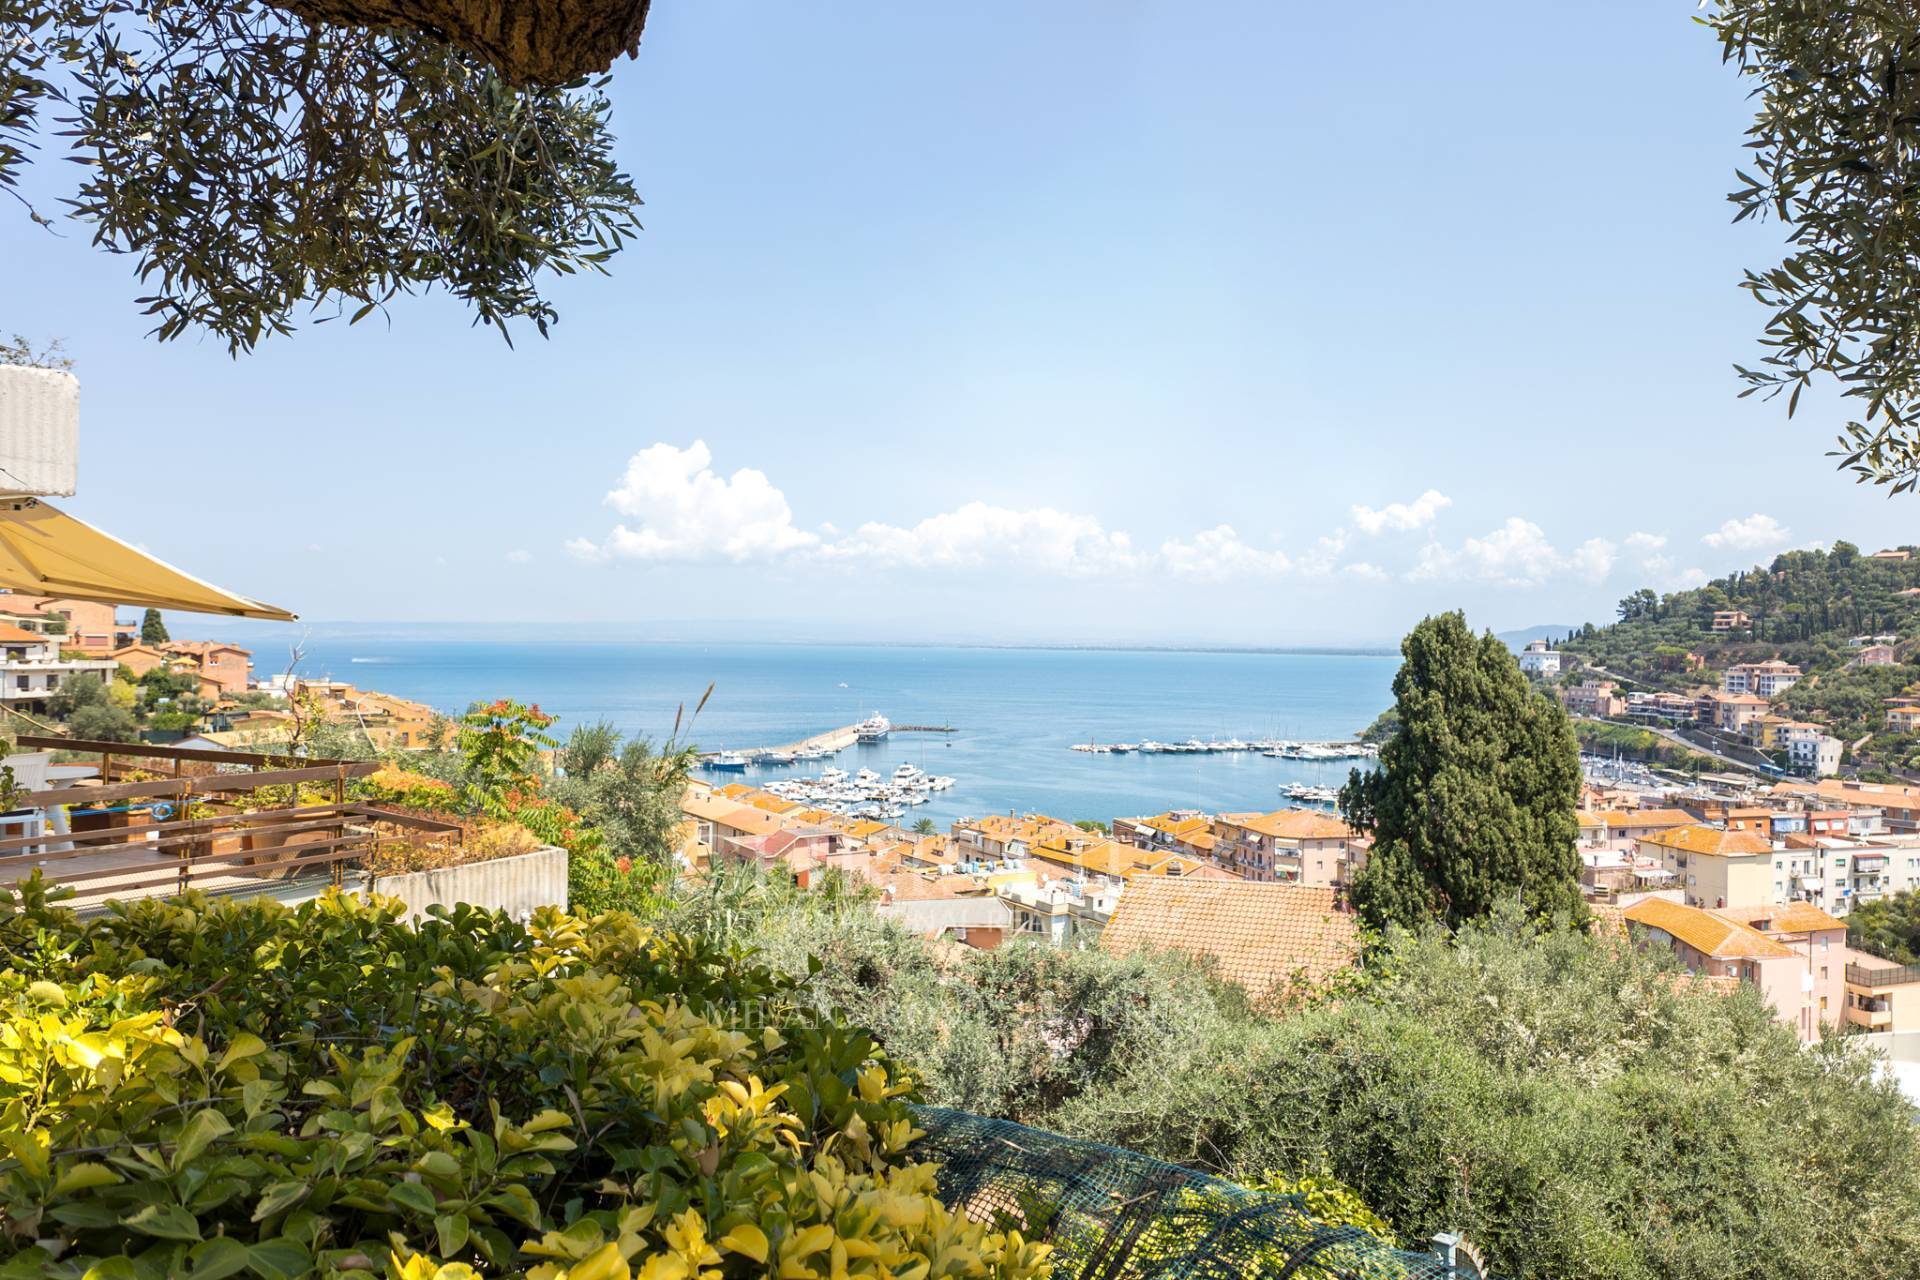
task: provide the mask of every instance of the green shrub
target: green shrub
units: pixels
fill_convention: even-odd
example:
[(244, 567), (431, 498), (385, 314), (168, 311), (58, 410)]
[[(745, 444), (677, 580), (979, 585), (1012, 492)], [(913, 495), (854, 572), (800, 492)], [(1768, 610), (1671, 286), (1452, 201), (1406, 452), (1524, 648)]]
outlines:
[(335, 894), (292, 910), (266, 901), (142, 900), (85, 923), (49, 904), (37, 879), (0, 907), (0, 1277), (104, 1280), (312, 1275), (451, 1280), (474, 1269), (533, 1280), (737, 1280), (773, 1272), (787, 1280), (1030, 1280), (1046, 1272), (1046, 1249), (949, 1213), (932, 1194), (932, 1167), (911, 1160), (913, 1077), (857, 1029), (801, 1016), (795, 983), (711, 942), (654, 931), (619, 913), (586, 920), (546, 909), (528, 925), (464, 906), (408, 928), (396, 908)]

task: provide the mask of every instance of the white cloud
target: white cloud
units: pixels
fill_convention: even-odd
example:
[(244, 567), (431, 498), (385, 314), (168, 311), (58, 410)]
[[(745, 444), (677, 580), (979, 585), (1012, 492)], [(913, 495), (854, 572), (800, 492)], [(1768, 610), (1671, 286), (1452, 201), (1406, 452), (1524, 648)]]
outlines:
[(1729, 519), (1717, 530), (1703, 536), (1702, 542), (1715, 549), (1741, 550), (1756, 550), (1784, 546), (1790, 538), (1790, 530), (1780, 524), (1771, 516), (1755, 513), (1745, 518)]
[(1386, 582), (1390, 576), (1382, 567), (1366, 562), (1352, 562), (1342, 567), (1341, 573), (1369, 582)]
[(508, 562), (514, 564), (525, 564), (530, 562), (532, 558), (531, 554), (523, 549), (517, 549), (508, 552), (505, 557)]
[(1334, 571), (1338, 558), (1345, 550), (1347, 537), (1345, 529), (1335, 529), (1332, 533), (1319, 537), (1311, 549), (1300, 557), (1298, 564), (1300, 571), (1309, 576), (1326, 576)]
[(1169, 571), (1180, 576), (1212, 581), (1247, 576), (1271, 576), (1285, 573), (1293, 566), (1284, 552), (1260, 550), (1242, 541), (1230, 525), (1222, 524), (1212, 529), (1200, 532), (1189, 541), (1169, 540), (1161, 546), (1160, 561)]
[(702, 440), (683, 450), (662, 442), (633, 455), (620, 485), (606, 495), (606, 502), (621, 514), (635, 519), (635, 524), (618, 523), (601, 544), (575, 538), (566, 545), (571, 553), (589, 559), (625, 558), (661, 561), (697, 561), (723, 559), (739, 562), (775, 556), (819, 545), (819, 536), (796, 528), (785, 496), (758, 470), (743, 467), (725, 479), (711, 469), (712, 455)]
[(1697, 567), (1690, 567), (1677, 574), (1671, 581), (1671, 590), (1687, 590), (1703, 586), (1710, 580), (1705, 570)]
[(1389, 531), (1400, 532), (1411, 531), (1431, 524), (1441, 510), (1451, 505), (1451, 499), (1436, 490), (1429, 489), (1410, 503), (1391, 503), (1377, 510), (1358, 504), (1350, 508), (1353, 521), (1365, 534), (1374, 535)]
[(1553, 577), (1570, 576), (1596, 582), (1608, 576), (1617, 558), (1617, 547), (1605, 538), (1590, 538), (1565, 555), (1553, 546), (1539, 526), (1519, 517), (1509, 517), (1500, 527), (1479, 538), (1469, 538), (1454, 550), (1434, 542), (1422, 548), (1416, 563), (1407, 576), (1414, 580), (1478, 580), (1518, 587), (1535, 586)]
[(1649, 557), (1664, 547), (1668, 540), (1667, 535), (1644, 532), (1634, 532), (1624, 539), (1627, 550), (1643, 557)]
[(821, 545), (820, 555), (834, 561), (862, 561), (888, 567), (971, 569), (1004, 562), (1031, 569), (1068, 574), (1083, 574), (1134, 569), (1145, 563), (1124, 532), (1106, 530), (1098, 519), (1048, 508), (1012, 509), (975, 501), (904, 527), (869, 521), (839, 540)]

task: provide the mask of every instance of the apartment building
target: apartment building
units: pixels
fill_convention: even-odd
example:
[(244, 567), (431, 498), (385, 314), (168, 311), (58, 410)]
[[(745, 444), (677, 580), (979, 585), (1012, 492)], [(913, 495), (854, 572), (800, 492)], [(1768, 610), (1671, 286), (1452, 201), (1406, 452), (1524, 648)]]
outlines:
[(1599, 718), (1617, 717), (1626, 714), (1627, 701), (1613, 681), (1589, 681), (1562, 691), (1562, 701), (1570, 714)]
[(110, 679), (116, 665), (109, 660), (61, 658), (59, 637), (35, 632), (10, 624), (0, 624), (0, 703), (13, 706), (35, 706), (52, 697), (71, 678)]
[(1728, 668), (1723, 677), (1723, 691), (1732, 694), (1752, 694), (1765, 699), (1770, 699), (1799, 681), (1803, 674), (1799, 666), (1775, 659), (1758, 663), (1742, 664)]
[(1846, 952), (1845, 979), (1846, 995), (1845, 1022), (1865, 1032), (1909, 1032), (1920, 1030), (1920, 965), (1900, 965), (1863, 951), (1850, 948)]
[(1648, 944), (1670, 948), (1690, 974), (1708, 978), (1732, 979), (1754, 986), (1781, 1021), (1794, 1028), (1804, 1041), (1817, 1040), (1823, 1027), (1836, 1026), (1847, 1016), (1845, 924), (1822, 911), (1802, 904), (1742, 911), (1710, 910), (1650, 897), (1627, 908), (1623, 915)]
[(106, 657), (115, 649), (137, 638), (137, 626), (118, 622), (114, 605), (95, 601), (80, 601), (0, 591), (0, 618), (24, 629), (56, 637), (64, 649), (76, 651), (89, 658)]
[(1366, 844), (1359, 834), (1338, 818), (1317, 810), (1294, 809), (1262, 814), (1223, 814), (1216, 817), (1212, 826), (1216, 837), (1214, 856), (1221, 866), (1245, 879), (1257, 882), (1281, 882), (1345, 888), (1364, 865)]

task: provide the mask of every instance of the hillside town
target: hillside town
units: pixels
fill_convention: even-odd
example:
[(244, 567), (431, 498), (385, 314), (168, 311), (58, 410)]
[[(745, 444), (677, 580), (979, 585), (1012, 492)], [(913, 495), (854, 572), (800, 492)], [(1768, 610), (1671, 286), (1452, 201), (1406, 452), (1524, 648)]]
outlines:
[[(1184, 810), (1080, 824), (1040, 814), (998, 815), (957, 820), (946, 833), (913, 831), (815, 810), (741, 782), (716, 787), (695, 781), (682, 806), (688, 822), (680, 857), (695, 872), (718, 860), (752, 864), (791, 876), (803, 889), (838, 871), (873, 885), (884, 911), (924, 934), (984, 950), (1023, 936), (1062, 946), (1100, 944), (1116, 928), (1127, 944), (1204, 952), (1231, 972), (1257, 973), (1262, 990), (1278, 975), (1324, 970), (1330, 944), (1323, 922), (1344, 915), (1347, 890), (1366, 862), (1370, 840), (1330, 813), (1307, 809), (1215, 814)], [(1583, 789), (1578, 817), (1582, 891), (1602, 921), (1644, 926), (1638, 937), (1673, 950), (1687, 969), (1703, 978), (1753, 984), (1783, 1020), (1810, 1041), (1826, 1030), (1920, 1031), (1920, 972), (1847, 947), (1845, 917), (1854, 906), (1920, 887), (1920, 788), (1828, 779), (1755, 784), (1730, 776), (1667, 787), (1589, 782)], [(1350, 926), (1336, 923), (1347, 952), (1350, 961), (1360, 945)], [(1216, 920), (1196, 930), (1191, 913), (1203, 907)]]
[(0, 591), (0, 719), (33, 732), (46, 727), (45, 717), (63, 694), (71, 698), (79, 680), (102, 685), (109, 705), (165, 712), (154, 724), (138, 726), (143, 740), (183, 748), (235, 749), (286, 738), (297, 714), (357, 731), (373, 751), (425, 748), (445, 738), (447, 719), (425, 704), (330, 679), (309, 678), (287, 670), (257, 678), (251, 650), (219, 641), (142, 638), (142, 624), (121, 621), (113, 604)]

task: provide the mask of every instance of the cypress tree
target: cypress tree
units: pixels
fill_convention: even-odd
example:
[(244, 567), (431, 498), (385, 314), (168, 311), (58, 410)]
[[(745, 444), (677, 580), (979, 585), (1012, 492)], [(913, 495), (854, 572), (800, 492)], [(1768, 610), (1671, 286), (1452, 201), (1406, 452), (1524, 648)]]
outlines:
[(167, 643), (170, 637), (159, 610), (154, 608), (147, 608), (143, 616), (140, 632), (140, 637), (143, 644), (153, 645)]
[(1434, 918), (1451, 927), (1487, 913), (1497, 902), (1517, 899), (1535, 916), (1585, 918), (1578, 877), (1576, 810), (1581, 779), (1577, 741), (1564, 710), (1530, 685), (1509, 649), (1489, 632), (1476, 638), (1460, 612), (1424, 619), (1402, 642), (1404, 662), (1393, 683), (1398, 728), (1382, 747), (1378, 772), (1354, 771), (1339, 800), (1343, 818), (1375, 838), (1367, 865), (1353, 886), (1353, 901), (1365, 919), (1378, 928), (1394, 922), (1411, 928)]

